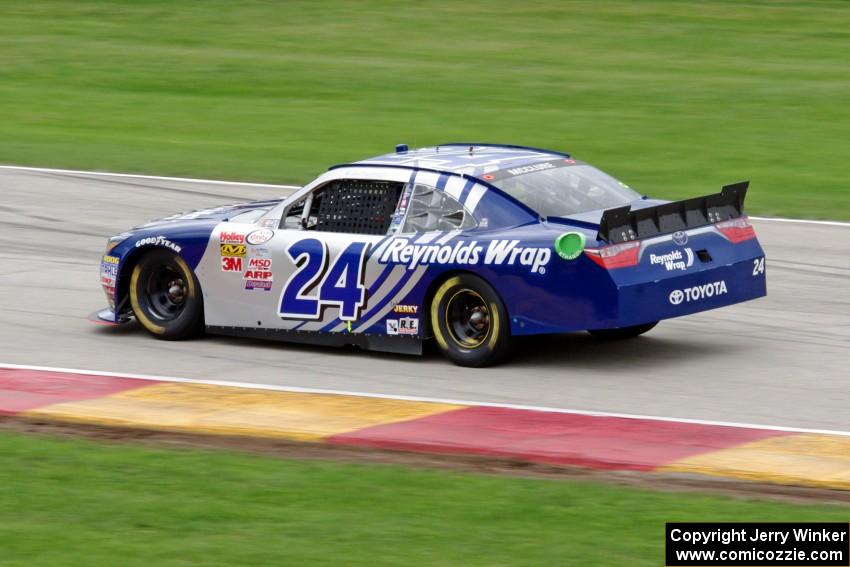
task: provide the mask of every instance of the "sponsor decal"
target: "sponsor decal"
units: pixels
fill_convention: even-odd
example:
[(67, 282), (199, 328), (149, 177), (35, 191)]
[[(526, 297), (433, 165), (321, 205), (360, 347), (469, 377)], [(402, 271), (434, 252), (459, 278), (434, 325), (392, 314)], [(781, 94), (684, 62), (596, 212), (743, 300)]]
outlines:
[(677, 289), (670, 292), (669, 297), (669, 302), (674, 305), (691, 302), (722, 295), (728, 293), (727, 286), (725, 280), (718, 281), (682, 289)]
[(268, 258), (262, 258), (254, 257), (249, 259), (248, 267), (251, 269), (262, 269), (267, 270), (271, 268), (272, 264), (272, 259)]
[(417, 305), (405, 305), (397, 304), (393, 306), (393, 312), (403, 314), (417, 314), (419, 306)]
[(693, 265), (694, 261), (694, 252), (689, 248), (685, 248), (684, 253), (678, 249), (666, 254), (657, 255), (655, 254), (650, 254), (650, 263), (653, 265), (663, 265), (666, 271), (685, 270)]
[(149, 245), (165, 247), (170, 249), (177, 253), (181, 252), (182, 248), (178, 245), (165, 238), (164, 236), (157, 236), (155, 237), (148, 237), (140, 240), (135, 243), (135, 247), (139, 247)]
[(688, 234), (683, 231), (677, 231), (672, 234), (672, 241), (678, 245), (683, 246), (687, 244), (688, 240)]
[(268, 247), (261, 246), (250, 247), (249, 251), (252, 255), (260, 258), (271, 257), (271, 251)]
[(273, 273), (268, 270), (249, 270), (251, 269), (245, 271), (244, 275), (244, 279), (260, 280), (271, 281), (273, 278)]
[(242, 258), (238, 257), (221, 257), (221, 265), (222, 271), (229, 272), (242, 272)]
[(263, 229), (256, 230), (248, 234), (245, 239), (248, 244), (254, 245), (258, 245), (263, 244), (269, 241), (274, 235), (274, 231), (269, 228), (261, 228)]
[(400, 238), (392, 241), (384, 250), (378, 261), (383, 264), (392, 263), (405, 265), (409, 271), (421, 265), (518, 265), (528, 267), (532, 273), (544, 274), (552, 255), (551, 249), (547, 247), (532, 247), (520, 246), (520, 240), (493, 240), (485, 246), (475, 241), (465, 242), (459, 241), (442, 244), (412, 244), (408, 239)]
[(543, 162), (545, 163), (534, 164), (526, 166), (518, 167), (505, 170), (512, 175), (516, 176), (542, 170), (554, 168), (556, 166), (548, 162)]
[(398, 333), (401, 335), (417, 335), (419, 332), (419, 318), (400, 318), (398, 321)]
[(107, 264), (112, 264), (116, 265), (120, 262), (118, 257), (108, 255), (104, 255), (102, 258), (102, 263)]
[(241, 233), (230, 231), (222, 231), (220, 234), (220, 243), (225, 244), (245, 244), (245, 235)]
[(406, 318), (394, 319), (390, 319), (386, 320), (387, 332), (388, 335), (418, 335), (419, 331), (419, 318), (404, 317)]
[(273, 219), (265, 219), (260, 223), (263, 227), (267, 228), (271, 228), (273, 229), (278, 227), (280, 223), (280, 219), (279, 218), (275, 218)]
[(272, 286), (272, 281), (266, 280), (246, 280), (245, 285), (245, 290), (259, 290), (270, 291)]
[(220, 252), (222, 257), (228, 256), (231, 257), (244, 257), (246, 254), (246, 246), (243, 244), (220, 244)]

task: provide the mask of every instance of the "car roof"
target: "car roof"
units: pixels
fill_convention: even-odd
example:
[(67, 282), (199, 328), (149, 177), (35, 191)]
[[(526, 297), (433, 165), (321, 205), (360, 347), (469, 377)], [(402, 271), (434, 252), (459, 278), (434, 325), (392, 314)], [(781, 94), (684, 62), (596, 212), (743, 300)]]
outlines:
[(468, 175), (476, 177), (494, 171), (548, 161), (554, 158), (571, 157), (567, 153), (524, 146), (482, 143), (450, 143), (437, 146), (408, 150), (403, 145), (399, 151), (358, 161), (348, 165), (392, 166), (398, 167), (427, 169)]

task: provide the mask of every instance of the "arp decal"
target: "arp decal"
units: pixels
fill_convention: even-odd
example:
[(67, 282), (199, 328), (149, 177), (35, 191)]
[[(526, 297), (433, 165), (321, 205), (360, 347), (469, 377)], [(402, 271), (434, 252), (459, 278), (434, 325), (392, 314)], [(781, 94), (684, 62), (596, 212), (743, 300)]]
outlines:
[(691, 302), (722, 295), (728, 293), (727, 286), (725, 280), (722, 280), (714, 282), (700, 285), (688, 288), (672, 290), (669, 295), (669, 302), (674, 305)]
[(378, 261), (383, 264), (392, 263), (406, 265), (408, 270), (412, 270), (421, 265), (435, 264), (440, 265), (517, 265), (528, 266), (532, 273), (544, 274), (552, 255), (551, 249), (544, 247), (528, 247), (520, 246), (520, 240), (494, 240), (488, 243), (486, 247), (476, 241), (464, 242), (460, 241), (444, 244), (412, 244), (407, 238), (399, 238), (392, 241), (384, 250)]
[(284, 285), (279, 306), (279, 315), (284, 318), (311, 319), (319, 319), (323, 307), (336, 306), (340, 308), (339, 319), (343, 321), (356, 321), (365, 302), (366, 288), (363, 282), (366, 253), (370, 243), (362, 242), (352, 242), (329, 263), (327, 244), (315, 238), (307, 238), (296, 242), (288, 247), (287, 254), (296, 266), (296, 270)]

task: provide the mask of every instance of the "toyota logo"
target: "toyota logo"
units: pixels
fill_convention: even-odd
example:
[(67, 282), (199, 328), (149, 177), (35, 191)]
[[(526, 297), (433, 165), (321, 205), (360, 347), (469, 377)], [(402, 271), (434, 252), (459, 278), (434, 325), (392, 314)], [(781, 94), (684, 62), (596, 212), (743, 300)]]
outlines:
[(688, 236), (686, 232), (682, 231), (677, 231), (672, 234), (672, 238), (673, 242), (680, 246), (684, 246), (688, 241)]
[(670, 304), (677, 305), (681, 304), (684, 298), (684, 293), (680, 290), (675, 290), (670, 293), (669, 298)]

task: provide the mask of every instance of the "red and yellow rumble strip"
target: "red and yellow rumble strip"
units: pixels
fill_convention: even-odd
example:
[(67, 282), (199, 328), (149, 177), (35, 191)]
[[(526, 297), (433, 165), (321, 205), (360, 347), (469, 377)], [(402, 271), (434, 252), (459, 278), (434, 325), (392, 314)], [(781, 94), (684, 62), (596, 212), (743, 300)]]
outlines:
[(654, 471), (692, 473), (783, 484), (850, 489), (850, 437), (795, 433), (773, 430), (529, 410), (329, 394), (275, 391), (192, 383), (150, 380), (49, 371), (0, 368), (0, 414), (48, 418), (53, 420), (187, 432), (252, 436), (433, 453), (499, 456), (534, 462), (615, 470)]

